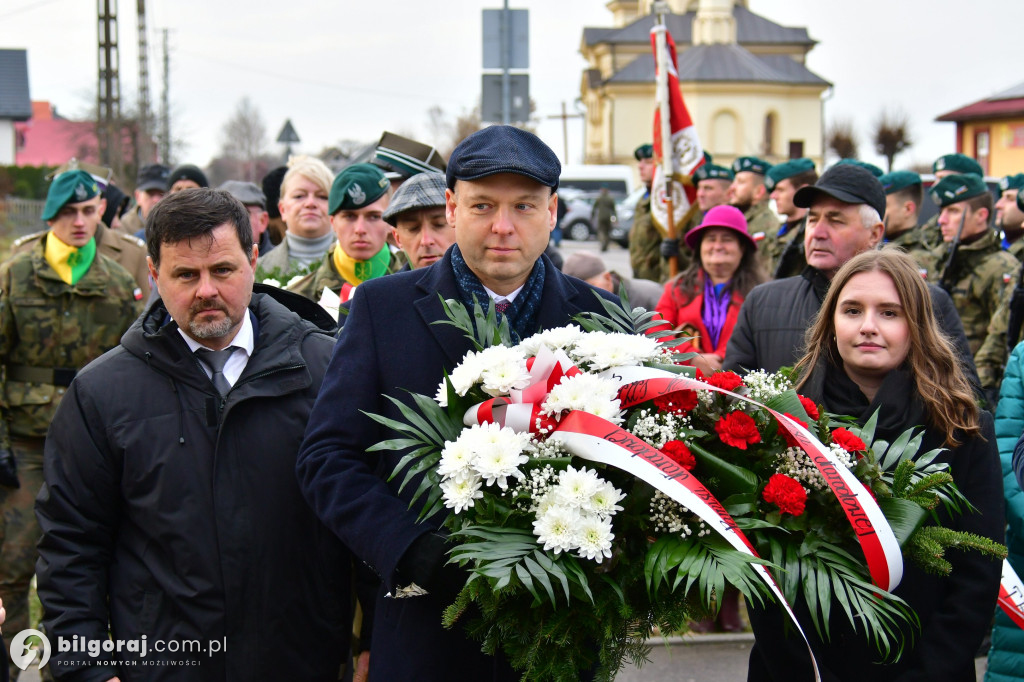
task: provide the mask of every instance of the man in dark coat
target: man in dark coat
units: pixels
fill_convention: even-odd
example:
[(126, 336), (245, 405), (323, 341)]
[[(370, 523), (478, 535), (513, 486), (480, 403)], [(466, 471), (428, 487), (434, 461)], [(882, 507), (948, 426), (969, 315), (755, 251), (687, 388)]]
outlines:
[[(415, 485), (398, 492), (398, 481), (386, 480), (405, 452), (367, 453), (367, 448), (394, 435), (366, 416), (368, 412), (403, 419), (387, 395), (411, 404), (409, 392), (433, 396), (446, 370), (450, 372), (472, 347), (460, 329), (434, 322), (445, 319), (441, 298), (470, 302), (475, 297), (486, 307), (491, 305), (508, 320), (515, 337), (524, 338), (539, 330), (565, 325), (576, 312), (602, 310), (596, 290), (579, 280), (562, 275), (543, 254), (556, 219), (559, 164), (556, 155), (533, 134), (507, 126), (491, 126), (465, 139), (453, 153), (447, 166), (446, 215), (455, 228), (456, 242), (434, 266), (368, 281), (356, 289), (350, 312), (311, 417), (298, 462), (300, 484), (319, 517), (383, 580), (377, 601), (370, 669), (370, 680), (466, 681), (519, 680), (503, 656), (484, 656), (478, 643), (466, 637), (462, 622), (449, 630), (442, 628), (442, 612), (469, 576), (462, 570), (445, 564), (447, 547), (436, 518), (418, 524), (419, 506), (409, 507)], [(412, 583), (428, 591), (426, 595), (399, 598)]]
[[(884, 234), (885, 194), (881, 183), (868, 170), (852, 164), (839, 164), (826, 171), (815, 185), (803, 186), (794, 197), (795, 206), (809, 208), (804, 239), (807, 265), (801, 275), (773, 281), (755, 287), (745, 299), (732, 335), (729, 340), (723, 368), (727, 370), (751, 370), (762, 369), (772, 372), (795, 363), (804, 352), (804, 335), (822, 304), (830, 282), (841, 266), (858, 253), (877, 247)], [(936, 286), (929, 286), (937, 322), (953, 343), (973, 386), (980, 392), (980, 385), (962, 324), (948, 294)]]
[[(120, 345), (78, 373), (54, 419), (45, 451), (45, 483), (36, 504), (44, 539), (39, 544), (38, 589), (54, 654), (50, 665), (59, 680), (122, 680), (336, 680), (349, 643), (351, 556), (305, 504), (294, 475), (296, 453), (333, 347), (333, 339), (267, 296), (252, 294), (256, 257), (246, 208), (224, 191), (192, 188), (170, 196), (154, 208), (147, 237), (151, 271), (161, 296), (123, 337)], [(97, 659), (87, 648), (110, 638), (118, 649)]]

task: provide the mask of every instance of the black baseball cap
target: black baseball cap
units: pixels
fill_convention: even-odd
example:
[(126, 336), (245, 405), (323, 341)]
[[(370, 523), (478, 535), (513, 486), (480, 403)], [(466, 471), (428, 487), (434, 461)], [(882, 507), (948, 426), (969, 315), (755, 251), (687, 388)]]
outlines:
[(476, 132), (464, 139), (451, 154), (446, 171), (446, 186), (452, 190), (457, 180), (474, 180), (501, 173), (511, 173), (525, 176), (557, 191), (561, 166), (555, 153), (536, 135), (513, 126), (493, 125)]
[(882, 183), (868, 170), (855, 164), (837, 164), (826, 170), (814, 185), (805, 186), (798, 190), (792, 200), (797, 207), (809, 208), (817, 197), (825, 195), (849, 204), (865, 204), (875, 209), (881, 218), (885, 216), (886, 198)]

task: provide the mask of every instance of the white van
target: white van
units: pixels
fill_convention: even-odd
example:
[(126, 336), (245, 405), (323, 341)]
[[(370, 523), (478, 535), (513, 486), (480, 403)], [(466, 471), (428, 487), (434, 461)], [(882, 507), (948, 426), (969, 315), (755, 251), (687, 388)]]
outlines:
[(569, 188), (577, 190), (589, 197), (596, 197), (602, 187), (607, 187), (612, 196), (617, 200), (623, 199), (632, 192), (634, 185), (634, 171), (629, 165), (567, 165), (562, 167), (559, 183), (559, 188)]

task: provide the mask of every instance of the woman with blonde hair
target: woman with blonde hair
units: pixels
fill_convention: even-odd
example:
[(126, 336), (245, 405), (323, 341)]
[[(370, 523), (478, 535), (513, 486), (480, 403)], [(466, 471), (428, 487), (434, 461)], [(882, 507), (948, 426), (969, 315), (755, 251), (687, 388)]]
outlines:
[[(922, 454), (936, 448), (947, 448), (933, 461), (948, 463), (957, 486), (975, 509), (952, 519), (942, 508), (935, 510), (942, 525), (1001, 541), (1003, 536), (1002, 475), (990, 413), (978, 410), (970, 387), (951, 345), (936, 324), (930, 294), (912, 258), (897, 249), (864, 252), (847, 262), (835, 276), (815, 322), (807, 333), (807, 352), (797, 365), (800, 375), (797, 390), (834, 414), (853, 416), (862, 425), (874, 414), (879, 415), (874, 437), (891, 442), (908, 429), (923, 426)], [(905, 649), (897, 661), (882, 662), (861, 631), (855, 632), (838, 606), (832, 609), (827, 642), (816, 638), (812, 626), (807, 628), (823, 680), (916, 680), (975, 681), (974, 656), (991, 623), (1000, 579), (1000, 563), (979, 554), (951, 550), (947, 555), (954, 568), (948, 577), (931, 576), (911, 562), (905, 562), (903, 580), (894, 592), (911, 606), (920, 619), (921, 631), (904, 626)], [(782, 612), (776, 607), (750, 610), (756, 641), (750, 657), (748, 681), (812, 679), (805, 644), (791, 629), (784, 628)], [(806, 605), (797, 604), (797, 612), (807, 615)]]
[(285, 236), (281, 243), (265, 256), (260, 258), (258, 263), (263, 272), (269, 275), (276, 271), (281, 276), (308, 268), (321, 260), (335, 240), (328, 212), (328, 198), (334, 175), (321, 160), (306, 154), (289, 158), (288, 167), (281, 184), (278, 207), (286, 228)]

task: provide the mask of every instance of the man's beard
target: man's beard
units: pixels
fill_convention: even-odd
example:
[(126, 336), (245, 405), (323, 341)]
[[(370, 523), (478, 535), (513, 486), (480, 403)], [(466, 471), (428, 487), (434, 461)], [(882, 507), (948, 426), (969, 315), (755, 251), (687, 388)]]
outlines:
[(731, 205), (739, 210), (745, 214), (750, 208), (752, 204), (751, 200), (742, 201), (738, 199), (732, 202)]
[[(201, 339), (212, 339), (221, 338), (227, 335), (235, 325), (227, 310), (221, 307), (198, 307), (190, 310), (191, 316), (188, 323), (189, 331), (194, 338)], [(197, 319), (198, 314), (210, 310), (216, 310), (224, 313), (224, 318), (210, 322), (202, 322)]]

